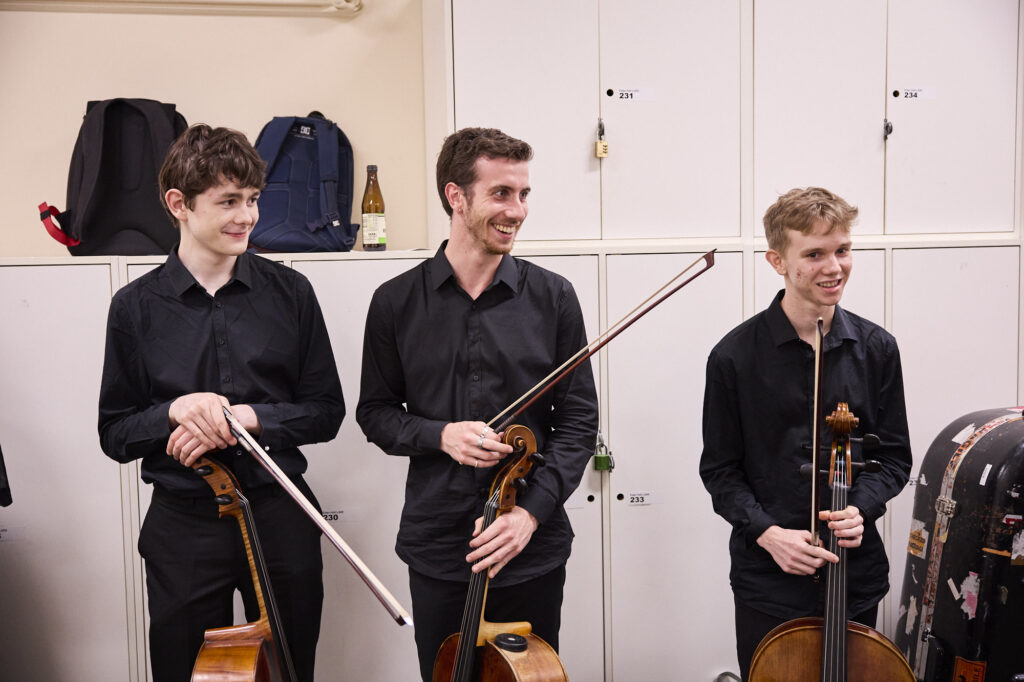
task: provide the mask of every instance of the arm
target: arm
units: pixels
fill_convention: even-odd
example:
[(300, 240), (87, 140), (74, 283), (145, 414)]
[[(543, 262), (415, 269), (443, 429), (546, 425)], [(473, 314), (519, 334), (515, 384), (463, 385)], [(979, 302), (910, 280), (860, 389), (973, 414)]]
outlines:
[[(506, 564), (526, 547), (536, 529), (559, 508), (578, 486), (595, 446), (598, 421), (598, 404), (591, 367), (587, 360), (552, 389), (553, 396), (539, 409), (550, 410), (550, 430), (542, 449), (547, 465), (533, 469), (528, 489), (517, 498), (517, 506), (510, 512), (502, 515), (484, 532), (480, 534), (480, 519), (470, 545), (474, 550), (466, 557), (475, 573), (490, 567), (490, 576), (494, 577)], [(587, 345), (582, 313), (575, 291), (567, 282), (560, 298), (557, 320), (556, 367)]]
[(149, 393), (149, 381), (142, 369), (138, 346), (139, 337), (128, 312), (124, 296), (114, 295), (108, 314), (104, 363), (102, 373), (99, 401), (98, 428), (101, 446), (107, 456), (123, 464), (152, 453), (164, 451), (171, 430), (168, 419), (170, 401), (152, 405)]
[(406, 398), (405, 377), (398, 348), (394, 312), (379, 288), (374, 294), (367, 315), (364, 338), (360, 395), (355, 418), (368, 439), (389, 455), (406, 456), (441, 453), (441, 433), (448, 422), (443, 420), (431, 419), (408, 413), (405, 406)]
[(875, 369), (877, 380), (876, 388), (878, 395), (878, 407), (873, 424), (869, 427), (879, 438), (884, 445), (866, 455), (882, 464), (879, 472), (862, 472), (855, 477), (849, 496), (849, 504), (859, 509), (865, 520), (872, 523), (884, 514), (887, 502), (901, 491), (908, 481), (912, 463), (906, 412), (900, 355), (894, 339), (887, 337)]
[(295, 294), (298, 310), (298, 324), (300, 329), (299, 370), (290, 399), (269, 403), (249, 403), (256, 423), (247, 423), (247, 415), (242, 405), (231, 405), (232, 411), (249, 431), (259, 436), (259, 442), (271, 452), (312, 443), (329, 441), (336, 436), (346, 412), (337, 366), (323, 316), (311, 284), (304, 277), (297, 279)]

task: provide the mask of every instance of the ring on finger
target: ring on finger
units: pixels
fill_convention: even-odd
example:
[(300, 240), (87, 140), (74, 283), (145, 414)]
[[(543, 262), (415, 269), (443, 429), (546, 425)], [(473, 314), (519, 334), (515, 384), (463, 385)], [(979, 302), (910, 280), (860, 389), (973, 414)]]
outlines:
[(482, 433), (478, 438), (477, 445), (477, 447), (482, 449), (483, 448), (484, 436), (486, 436)]
[(480, 460), (476, 459), (478, 460), (474, 460), (474, 468), (478, 468)]

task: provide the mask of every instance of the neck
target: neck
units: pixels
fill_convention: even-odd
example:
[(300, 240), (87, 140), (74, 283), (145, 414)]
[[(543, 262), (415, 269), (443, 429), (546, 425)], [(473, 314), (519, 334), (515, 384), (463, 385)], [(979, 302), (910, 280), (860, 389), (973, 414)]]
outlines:
[(179, 245), (178, 256), (184, 266), (195, 277), (197, 281), (212, 297), (218, 289), (229, 281), (233, 274), (238, 256), (215, 254), (196, 248), (190, 240), (183, 239)]
[(462, 237), (457, 236), (466, 232), (453, 230), (448, 243), (445, 248), (445, 254), (454, 272), (456, 280), (461, 288), (474, 300), (493, 282), (497, 270), (502, 260), (502, 254), (487, 253), (474, 242)]
[(789, 295), (785, 295), (782, 300), (781, 307), (800, 338), (813, 347), (815, 343), (817, 321), (819, 317), (823, 319), (823, 335), (828, 334), (834, 316), (835, 306), (802, 305)]

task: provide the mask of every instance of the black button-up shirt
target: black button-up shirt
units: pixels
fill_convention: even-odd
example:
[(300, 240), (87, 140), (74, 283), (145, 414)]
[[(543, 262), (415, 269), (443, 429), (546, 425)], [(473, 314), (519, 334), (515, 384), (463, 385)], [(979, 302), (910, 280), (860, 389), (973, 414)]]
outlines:
[[(818, 589), (811, 577), (785, 574), (755, 540), (771, 525), (794, 529), (809, 529), (811, 478), (799, 474), (800, 465), (809, 461), (814, 393), (813, 378), (814, 350), (799, 337), (780, 306), (785, 291), (779, 293), (769, 308), (741, 324), (720, 341), (708, 358), (703, 420), (704, 447), (699, 470), (717, 512), (733, 525), (729, 548), (732, 557), (731, 582), (737, 599), (751, 607), (783, 619), (811, 615), (817, 605)], [(853, 435), (876, 434), (884, 446), (864, 454), (857, 443), (851, 449), (854, 461), (879, 460), (881, 472), (855, 474), (847, 503), (859, 508), (866, 521), (861, 547), (848, 550), (848, 611), (853, 615), (875, 605), (888, 591), (888, 562), (875, 522), (885, 511), (886, 503), (905, 486), (912, 466), (899, 352), (894, 338), (882, 328), (837, 306), (829, 332), (823, 342), (823, 411), (830, 414), (841, 400), (860, 421)], [(822, 422), (824, 441), (831, 442), (831, 430)], [(826, 488), (820, 498), (825, 509), (829, 498)]]
[[(447, 423), (471, 420), (487, 421), (587, 344), (581, 309), (571, 284), (561, 276), (506, 254), (491, 285), (474, 301), (459, 286), (444, 252), (445, 242), (433, 258), (380, 286), (373, 296), (367, 316), (360, 397), (356, 417), (368, 439), (390, 455), (409, 456), (404, 508), (396, 545), (397, 554), (415, 570), (438, 579), (468, 581), (471, 566), (465, 561), (474, 520), (482, 514), (486, 493), (499, 468), (478, 469), (459, 465), (440, 449), (441, 431)], [(533, 514), (540, 524), (527, 547), (500, 572), (493, 584), (514, 584), (536, 577), (566, 563), (573, 533), (562, 504), (577, 487), (594, 448), (598, 418), (596, 393), (591, 368), (587, 361), (516, 420), (532, 430), (548, 466), (533, 468), (527, 492), (518, 495), (517, 504)]]
[[(171, 402), (182, 395), (197, 392), (221, 393), (233, 404), (250, 404), (263, 427), (259, 441), (288, 475), (304, 473), (307, 464), (297, 445), (330, 440), (336, 435), (346, 410), (328, 333), (312, 287), (304, 275), (284, 266), (248, 253), (239, 256), (233, 278), (211, 297), (178, 259), (176, 248), (162, 265), (119, 290), (111, 301), (99, 404), (99, 434), (104, 453), (120, 463), (142, 458), (142, 479), (184, 496), (208, 496), (208, 484), (165, 453), (170, 431), (168, 412)], [(228, 463), (245, 491), (273, 480), (252, 457), (237, 447), (208, 454)]]

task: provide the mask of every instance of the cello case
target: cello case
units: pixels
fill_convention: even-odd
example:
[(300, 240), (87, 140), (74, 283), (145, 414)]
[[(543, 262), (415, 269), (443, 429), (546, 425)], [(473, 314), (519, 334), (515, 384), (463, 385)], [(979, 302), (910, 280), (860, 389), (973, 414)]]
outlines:
[(917, 679), (926, 682), (1008, 682), (1024, 678), (1024, 648), (1020, 640), (1024, 593), (1024, 407), (979, 410), (955, 420), (936, 437), (921, 464), (916, 487), (907, 558), (895, 642), (909, 662)]

